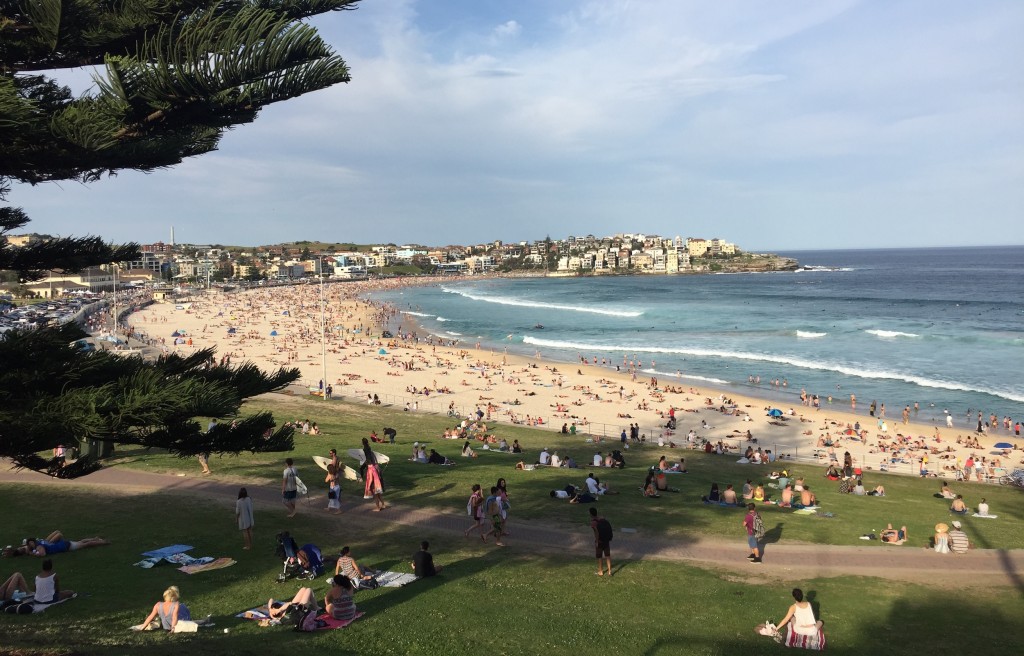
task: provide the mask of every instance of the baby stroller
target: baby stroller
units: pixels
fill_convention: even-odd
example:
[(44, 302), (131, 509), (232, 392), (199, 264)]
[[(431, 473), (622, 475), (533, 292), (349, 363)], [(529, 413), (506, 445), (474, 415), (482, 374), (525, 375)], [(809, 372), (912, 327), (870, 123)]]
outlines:
[(323, 574), (324, 570), (321, 550), (315, 544), (309, 543), (305, 544), (300, 548), (287, 531), (277, 535), (278, 542), (277, 555), (283, 559), (283, 571), (278, 575), (277, 582), (285, 582), (290, 579), (305, 580), (312, 580)]

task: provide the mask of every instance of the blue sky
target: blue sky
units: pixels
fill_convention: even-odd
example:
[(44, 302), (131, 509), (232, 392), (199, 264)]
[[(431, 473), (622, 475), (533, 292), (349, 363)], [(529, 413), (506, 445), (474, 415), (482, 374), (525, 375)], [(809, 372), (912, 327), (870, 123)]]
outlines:
[(727, 239), (753, 250), (1000, 244), (1024, 244), (1024, 4), (1016, 0), (973, 3), (956, 0), (829, 1), (533, 0), (512, 3), (493, 0), (364, 0), (358, 10), (320, 17), (315, 24), (352, 69), (352, 82), (268, 108), (257, 121), (226, 134), (219, 151), (151, 175), (127, 172), (91, 185), (17, 186), (9, 198), (32, 215), (31, 230), (59, 234), (97, 234), (116, 241), (167, 241), (172, 224), (179, 242), (253, 245), (298, 240), (444, 244), (635, 232)]

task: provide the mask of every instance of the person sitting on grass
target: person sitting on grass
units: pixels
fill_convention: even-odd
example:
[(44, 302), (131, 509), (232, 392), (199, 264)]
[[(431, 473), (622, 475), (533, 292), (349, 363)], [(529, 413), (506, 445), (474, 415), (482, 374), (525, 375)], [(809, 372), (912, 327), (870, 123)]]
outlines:
[(143, 630), (150, 630), (161, 628), (166, 631), (174, 632), (179, 621), (191, 620), (190, 610), (180, 602), (180, 592), (177, 586), (171, 586), (163, 592), (163, 601), (155, 604), (151, 612), (142, 624)]
[(937, 496), (948, 500), (952, 500), (956, 498), (956, 494), (951, 490), (948, 484), (944, 482), (941, 487), (939, 494)]
[(804, 600), (802, 589), (797, 588), (792, 590), (792, 595), (795, 601), (790, 607), (785, 617), (777, 626), (777, 630), (781, 632), (785, 626), (786, 632), (783, 637), (783, 644), (787, 647), (800, 647), (812, 650), (824, 650), (824, 635), (821, 630), (823, 624), (821, 620), (815, 620), (813, 609), (810, 603)]
[(344, 621), (350, 621), (356, 619), (357, 609), (352, 596), (353, 585), (350, 579), (343, 575), (335, 575), (331, 580), (331, 587), (325, 596), (324, 602), (327, 614), (335, 620)]
[(674, 464), (669, 467), (668, 471), (683, 473), (688, 473), (686, 467), (685, 462), (685, 458), (680, 458), (679, 462)]
[(880, 496), (885, 497), (885, 489), (883, 485), (879, 485), (874, 488), (866, 493), (870, 496)]
[(419, 578), (435, 576), (441, 572), (443, 568), (439, 565), (435, 565), (433, 560), (432, 555), (429, 551), (429, 541), (422, 541), (420, 550), (414, 554), (411, 566), (416, 577)]
[(707, 496), (702, 497), (702, 501), (705, 503), (721, 503), (722, 500), (720, 494), (719, 486), (717, 482), (713, 482), (711, 486), (710, 490)]
[(766, 498), (765, 493), (764, 487), (759, 482), (754, 489), (753, 495), (753, 499), (758, 502), (764, 502)]
[(650, 498), (656, 498), (660, 497), (656, 485), (656, 474), (653, 470), (648, 472), (642, 488), (643, 496)]
[(792, 507), (793, 493), (792, 484), (786, 483), (781, 492), (781, 497), (780, 501), (778, 505), (781, 507)]
[(363, 582), (372, 579), (375, 573), (361, 568), (351, 555), (350, 547), (344, 546), (341, 550), (336, 566), (335, 575), (342, 574), (351, 580), (357, 589), (363, 586)]
[(721, 501), (727, 504), (732, 505), (737, 505), (738, 501), (736, 493), (732, 484), (727, 484), (726, 488), (721, 494)]
[(950, 549), (953, 553), (960, 554), (966, 553), (972, 547), (966, 534), (962, 529), (962, 525), (960, 521), (953, 521), (951, 530), (949, 532), (949, 545)]
[(895, 545), (902, 545), (908, 538), (908, 533), (905, 525), (898, 529), (893, 529), (891, 522), (887, 527), (888, 528), (882, 530), (880, 538), (883, 543)]
[(962, 495), (956, 495), (950, 507), (950, 512), (956, 514), (965, 515), (968, 513), (968, 509), (966, 505), (963, 500)]
[(989, 505), (984, 497), (978, 505), (977, 510), (977, 514), (980, 516), (985, 517), (989, 516)]
[(851, 493), (858, 496), (863, 496), (867, 494), (866, 490), (863, 484), (862, 479), (858, 478), (854, 487)]
[(469, 441), (466, 440), (462, 449), (462, 457), (474, 458), (478, 457), (476, 453), (472, 448)]

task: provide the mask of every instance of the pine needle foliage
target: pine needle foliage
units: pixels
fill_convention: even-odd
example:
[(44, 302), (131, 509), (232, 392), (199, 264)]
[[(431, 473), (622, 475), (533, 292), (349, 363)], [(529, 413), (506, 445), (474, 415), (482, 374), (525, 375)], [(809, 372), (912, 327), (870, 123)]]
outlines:
[[(0, 202), (4, 202), (13, 185), (68, 180), (89, 183), (124, 169), (148, 172), (176, 165), (186, 158), (215, 150), (227, 129), (253, 121), (263, 107), (350, 80), (349, 69), (306, 20), (314, 16), (356, 8), (357, 0), (0, 0)], [(277, 429), (271, 414), (261, 413), (204, 431), (195, 417), (235, 418), (246, 398), (282, 388), (299, 377), (294, 368), (267, 374), (251, 363), (230, 367), (216, 366), (212, 350), (185, 357), (171, 355), (155, 363), (103, 353), (86, 353), (71, 345), (84, 334), (72, 325), (30, 332), (9, 331), (0, 336), (0, 457), (10, 458), (16, 465), (68, 478), (86, 474), (100, 465), (88, 456), (59, 470), (48, 455), (55, 446), (82, 443), (128, 444), (167, 449), (185, 458), (199, 454), (290, 450), (292, 443), (291, 429)], [(26, 226), (30, 218), (19, 208), (0, 205), (0, 270), (15, 270), (22, 281), (38, 280), (48, 271), (77, 272), (94, 265), (135, 259), (137, 244), (110, 244), (97, 237), (65, 237), (14, 249), (3, 237)], [(94, 66), (94, 89), (77, 97), (54, 77), (54, 70)]]

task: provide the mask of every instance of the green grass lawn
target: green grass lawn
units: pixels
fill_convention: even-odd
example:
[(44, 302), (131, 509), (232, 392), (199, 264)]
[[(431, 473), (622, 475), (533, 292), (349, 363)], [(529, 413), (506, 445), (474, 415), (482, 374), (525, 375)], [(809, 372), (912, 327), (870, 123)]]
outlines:
[[(592, 560), (487, 548), (447, 535), (423, 536), (386, 524), (363, 530), (347, 524), (346, 519), (301, 513), (290, 527), (295, 535), (313, 537), (327, 552), (349, 543), (364, 565), (403, 570), (421, 538), (431, 539), (437, 562), (446, 568), (441, 577), (401, 588), (359, 592), (356, 603), (367, 615), (345, 630), (302, 634), (279, 627), (263, 628), (232, 616), (269, 598), (291, 596), (298, 584), (274, 582), (281, 564), (273, 555), (274, 535), (283, 523), (278, 514), (257, 509), (256, 549), (243, 552), (229, 499), (152, 494), (133, 495), (0, 484), (4, 543), (59, 527), (74, 538), (101, 533), (115, 544), (53, 557), (64, 587), (81, 592), (77, 599), (34, 616), (0, 616), (0, 654), (279, 654), (320, 653), (345, 654), (782, 654), (783, 648), (753, 633), (753, 626), (767, 619), (780, 620), (790, 602), (789, 585), (774, 581), (763, 572), (725, 574), (674, 563), (650, 561), (617, 563), (613, 579), (597, 579)], [(1018, 591), (1005, 589), (991, 593), (929, 588), (868, 578), (849, 577), (802, 581), (826, 624), (830, 652), (852, 655), (888, 651), (903, 645), (921, 651), (953, 648), (958, 638), (969, 639), (971, 650), (987, 654), (1015, 654), (1024, 640), (1024, 627), (1014, 619), (1024, 616), (1024, 601)], [(170, 584), (178, 585), (195, 616), (213, 614), (217, 627), (192, 635), (130, 632), (127, 627), (140, 622)], [(232, 568), (187, 576), (166, 565), (148, 570), (132, 567), (144, 550), (184, 541), (195, 546), (194, 555), (232, 556), (240, 562)], [(31, 579), (40, 560), (20, 558), (0, 561), (0, 577), (20, 569)], [(320, 597), (326, 589), (323, 578), (313, 584)]]
[[(454, 421), (445, 417), (356, 403), (326, 402), (315, 398), (268, 395), (247, 406), (249, 410), (272, 410), (279, 422), (309, 418), (318, 423), (327, 435), (295, 437), (295, 450), (288, 454), (267, 454), (215, 457), (210, 461), (216, 475), (234, 480), (278, 485), (284, 457), (293, 456), (302, 476), (312, 489), (321, 486), (322, 474), (310, 458), (337, 447), (341, 458), (354, 465), (344, 451), (359, 446), (361, 438), (388, 425), (397, 429), (399, 444), (374, 447), (393, 459), (384, 474), (389, 502), (463, 512), (471, 485), (478, 482), (487, 489), (503, 476), (508, 481), (515, 521), (539, 520), (564, 527), (576, 522), (576, 507), (550, 498), (549, 491), (573, 483), (581, 485), (589, 470), (543, 469), (531, 472), (515, 471), (516, 456), (478, 450), (479, 459), (460, 458), (462, 442), (437, 437)], [(600, 509), (619, 525), (637, 528), (642, 534), (681, 537), (697, 534), (735, 538), (742, 510), (703, 505), (699, 500), (713, 482), (733, 484), (738, 491), (747, 478), (767, 483), (771, 467), (735, 464), (735, 458), (649, 445), (626, 452), (626, 470), (592, 470), (621, 494), (600, 499)], [(803, 475), (825, 509), (836, 516), (827, 520), (803, 516), (768, 505), (760, 509), (767, 525), (783, 541), (846, 545), (883, 545), (859, 540), (859, 536), (882, 529), (889, 523), (908, 526), (912, 546), (926, 546), (937, 522), (951, 522), (947, 501), (933, 497), (940, 485), (936, 480), (867, 472), (866, 485), (884, 484), (888, 495), (883, 498), (840, 495), (837, 483), (824, 479), (822, 467), (788, 463), (792, 477)], [(1020, 489), (970, 483), (952, 485), (972, 507), (984, 496), (1000, 520), (961, 518), (972, 541), (982, 548), (1021, 548), (1020, 527), (1024, 517)], [(582, 463), (590, 462), (596, 448), (606, 451), (618, 446), (618, 442), (586, 444), (583, 436), (568, 437), (552, 431), (497, 424), (496, 434), (521, 441), (526, 462), (534, 462), (541, 448), (549, 447)], [(669, 484), (680, 489), (679, 493), (664, 493), (660, 499), (644, 499), (638, 492), (647, 468), (663, 454), (671, 461), (685, 456), (690, 474), (669, 475)], [(197, 462), (141, 451), (123, 453), (118, 465), (151, 471), (199, 473)], [(424, 441), (458, 463), (454, 468), (408, 463), (413, 441)], [(359, 491), (357, 483), (344, 482), (343, 494)]]

